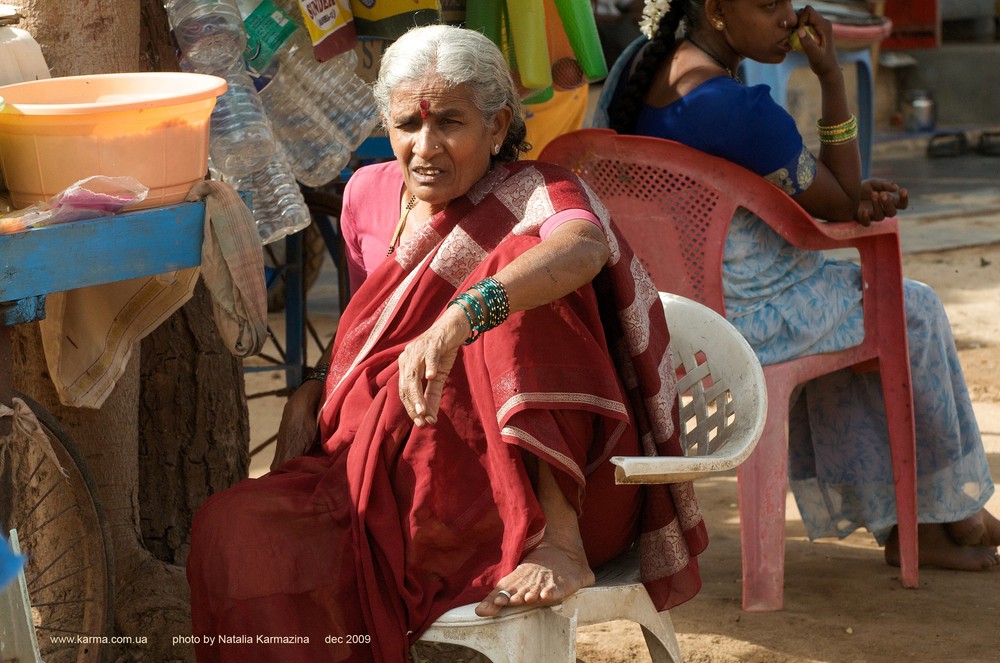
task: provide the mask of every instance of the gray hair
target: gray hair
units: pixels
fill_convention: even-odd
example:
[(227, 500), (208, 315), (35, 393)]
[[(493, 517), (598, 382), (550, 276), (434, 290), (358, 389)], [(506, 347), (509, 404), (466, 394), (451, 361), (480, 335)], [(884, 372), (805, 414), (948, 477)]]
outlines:
[(432, 74), (436, 74), (452, 85), (466, 85), (472, 93), (472, 101), (488, 126), (503, 108), (510, 109), (512, 116), (511, 123), (496, 160), (506, 162), (516, 161), (519, 153), (528, 151), (531, 147), (525, 142), (526, 130), (519, 97), (503, 54), (493, 42), (477, 31), (441, 24), (412, 28), (386, 49), (382, 57), (379, 74), (373, 89), (379, 111), (384, 123), (389, 119), (391, 93), (399, 85), (423, 79)]

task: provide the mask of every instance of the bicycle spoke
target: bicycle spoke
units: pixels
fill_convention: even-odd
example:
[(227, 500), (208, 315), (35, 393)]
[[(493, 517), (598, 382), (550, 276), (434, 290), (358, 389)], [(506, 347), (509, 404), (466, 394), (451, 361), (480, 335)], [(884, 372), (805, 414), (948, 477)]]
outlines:
[(32, 577), (31, 582), (35, 581), (42, 576), (67, 554), (79, 543), (83, 540), (81, 536), (74, 541), (61, 552), (51, 562), (41, 569)]
[[(28, 511), (17, 524), (15, 528), (17, 529), (21, 529), (25, 522), (29, 520), (31, 516), (41, 505), (47, 498), (58, 486), (57, 482), (47, 491), (42, 496)], [(38, 464), (36, 465), (29, 478), (24, 485), (30, 485), (31, 481), (37, 473), (45, 459), (44, 458), (39, 460)]]
[(57, 601), (32, 603), (32, 607), (39, 607), (63, 605), (87, 603), (93, 603), (94, 599), (89, 597), (77, 599), (70, 599), (61, 601)]
[(61, 510), (52, 516), (47, 520), (34, 527), (34, 529), (28, 530), (22, 535), (25, 540), (29, 540), (33, 534), (71, 510), (77, 508), (77, 504), (70, 503)]
[(34, 576), (28, 583), (30, 591), (34, 593), (38, 593), (63, 581), (78, 576), (91, 569), (94, 568), (93, 564), (81, 567), (65, 575), (50, 581), (46, 584), (38, 587), (33, 587), (32, 583), (38, 579), (42, 574), (40, 573)]

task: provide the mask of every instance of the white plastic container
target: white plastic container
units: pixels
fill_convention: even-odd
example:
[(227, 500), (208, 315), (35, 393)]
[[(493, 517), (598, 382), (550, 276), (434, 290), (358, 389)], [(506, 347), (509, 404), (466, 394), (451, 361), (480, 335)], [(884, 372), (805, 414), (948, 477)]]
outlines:
[(15, 26), (19, 23), (22, 17), (17, 9), (8, 5), (0, 5), (0, 86), (21, 82), (50, 78), (50, 73), (39, 45), (28, 32)]

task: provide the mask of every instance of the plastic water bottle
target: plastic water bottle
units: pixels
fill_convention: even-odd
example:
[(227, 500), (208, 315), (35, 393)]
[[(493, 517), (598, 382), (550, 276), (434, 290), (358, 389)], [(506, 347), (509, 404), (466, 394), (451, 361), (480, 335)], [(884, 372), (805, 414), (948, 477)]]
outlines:
[(379, 121), (372, 89), (356, 74), (357, 56), (353, 49), (321, 63), (312, 57), (312, 45), (307, 33), (301, 27), (291, 37), (285, 49), (279, 51), (278, 57), (285, 71), (296, 77), (306, 93), (325, 114), (340, 142), (353, 152), (371, 133)]
[(307, 227), (311, 221), (309, 210), (283, 151), (279, 148), (273, 160), (265, 168), (246, 176), (231, 179), (231, 183), (239, 190), (251, 192), (254, 217), (263, 244), (268, 244)]
[(296, 178), (307, 186), (319, 187), (337, 178), (350, 158), (350, 150), (338, 141), (324, 115), (316, 106), (298, 83), (298, 79), (286, 75), (280, 70), (259, 92), (276, 137), (284, 150)]
[(272, 160), (276, 151), (277, 141), (260, 97), (249, 74), (241, 69), (225, 74), (228, 89), (217, 101), (210, 118), (209, 152), (216, 167), (227, 176), (245, 176), (263, 168)]
[(239, 64), (246, 46), (246, 35), (241, 16), (234, 0), (166, 0), (165, 6), (172, 32), (180, 50), (195, 69), (206, 73), (230, 70)]
[[(324, 118), (324, 127), (349, 152), (357, 147), (373, 131), (378, 119), (373, 94), (368, 86), (355, 73), (357, 57), (354, 51), (349, 51), (321, 63), (314, 58), (312, 44), (307, 31), (296, 23), (284, 8), (296, 13), (296, 0), (279, 0), (280, 5), (271, 0), (237, 0), (244, 16), (248, 37), (248, 63), (259, 72), (273, 67), (273, 58), (280, 62), (274, 78), (281, 79), (283, 92), (309, 98)], [(294, 166), (295, 160), (294, 149), (289, 149), (289, 156)]]

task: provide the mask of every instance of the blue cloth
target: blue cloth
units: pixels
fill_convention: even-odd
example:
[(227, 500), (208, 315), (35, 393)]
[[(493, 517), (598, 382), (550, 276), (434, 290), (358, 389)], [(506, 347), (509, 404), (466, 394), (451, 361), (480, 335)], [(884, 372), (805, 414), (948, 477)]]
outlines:
[[(894, 488), (880, 381), (876, 373), (857, 374), (848, 370), (808, 382), (792, 409), (790, 424), (789, 472), (791, 486), (810, 538), (845, 536), (864, 526), (883, 544), (896, 521)], [(803, 355), (847, 349), (863, 339), (860, 268), (853, 262), (828, 259), (818, 252), (803, 251), (788, 243), (758, 218), (742, 210), (732, 220), (724, 252), (723, 287), (727, 318), (742, 332), (765, 366)], [(904, 289), (917, 433), (918, 521), (925, 523), (955, 522), (979, 512), (995, 489), (945, 311), (935, 293), (926, 285), (907, 280)], [(724, 76), (707, 80), (684, 97), (660, 109), (647, 105), (638, 113), (636, 133), (675, 140), (740, 165), (774, 182), (792, 196), (808, 188), (816, 167), (788, 113), (770, 99), (767, 86), (746, 87)], [(610, 72), (594, 118), (597, 125), (604, 127), (645, 37), (627, 47)]]
[(9, 582), (15, 578), (23, 566), (25, 561), (24, 557), (13, 553), (8, 541), (1, 533), (0, 536), (0, 590), (2, 590)]

